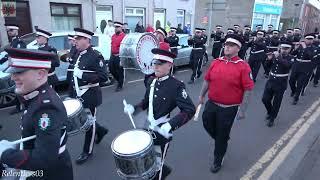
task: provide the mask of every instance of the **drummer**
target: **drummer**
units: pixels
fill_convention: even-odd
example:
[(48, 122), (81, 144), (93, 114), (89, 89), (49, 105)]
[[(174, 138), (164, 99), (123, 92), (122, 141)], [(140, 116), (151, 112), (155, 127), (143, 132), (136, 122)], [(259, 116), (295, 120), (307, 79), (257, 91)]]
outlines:
[[(79, 52), (79, 55), (75, 62), (73, 70), (72, 79), (72, 87), (70, 91), (70, 96), (73, 98), (79, 98), (82, 102), (85, 109), (89, 109), (93, 117), (96, 118), (97, 107), (102, 104), (102, 95), (101, 88), (99, 85), (100, 82), (105, 82), (107, 79), (107, 75), (106, 68), (102, 54), (98, 53), (94, 51), (90, 43), (91, 40), (94, 33), (85, 29), (78, 28), (74, 28), (75, 31), (76, 47)], [(83, 152), (79, 155), (76, 161), (77, 164), (82, 164), (88, 160), (88, 158), (92, 156), (93, 151), (94, 143), (99, 144), (108, 131), (109, 130), (95, 122), (90, 127), (85, 136), (85, 140), (83, 148)]]
[(21, 118), (21, 134), (22, 138), (36, 135), (36, 139), (24, 142), (20, 144), (20, 149), (17, 149), (16, 146), (6, 140), (0, 141), (0, 163), (5, 164), (12, 168), (37, 172), (32, 176), (36, 179), (43, 179), (50, 180), (65, 179), (72, 180), (73, 176), (72, 163), (67, 149), (66, 148), (67, 138), (66, 129), (64, 124), (67, 120), (67, 115), (66, 110), (61, 100), (54, 90), (48, 85), (48, 73), (51, 66), (51, 61), (55, 58), (55, 54), (49, 52), (38, 50), (31, 50), (10, 48), (5, 50), (11, 58), (9, 60), (9, 65), (4, 72), (12, 74), (11, 78), (15, 83), (15, 93), (23, 97), (23, 103), (26, 108)]
[[(134, 115), (149, 108), (148, 115), (148, 122), (149, 126), (147, 127), (150, 132), (156, 136), (154, 140), (155, 150), (159, 155), (158, 161), (161, 156), (161, 162), (164, 162), (164, 159), (169, 146), (169, 143), (172, 139), (172, 133), (191, 119), (195, 113), (195, 107), (186, 90), (184, 83), (170, 76), (170, 70), (173, 65), (173, 59), (177, 56), (169, 51), (169, 45), (166, 49), (156, 48), (151, 50), (154, 55), (153, 65), (155, 70), (155, 77), (149, 79), (147, 89), (143, 100), (138, 104), (134, 106), (129, 104), (124, 108), (124, 112), (130, 114)], [(171, 170), (170, 166), (164, 165), (154, 179), (164, 179), (170, 174)], [(170, 116), (170, 114), (177, 106), (181, 111), (175, 116)]]

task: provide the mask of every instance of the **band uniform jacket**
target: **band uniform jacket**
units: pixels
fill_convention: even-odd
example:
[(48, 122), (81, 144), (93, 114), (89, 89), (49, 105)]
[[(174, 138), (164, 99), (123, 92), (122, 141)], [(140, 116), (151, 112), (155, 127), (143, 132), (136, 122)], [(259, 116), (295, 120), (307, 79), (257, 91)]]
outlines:
[(270, 37), (266, 39), (266, 44), (268, 49), (272, 50), (272, 52), (277, 51), (280, 44), (280, 38), (276, 37)]
[[(12, 40), (9, 45), (11, 48), (26, 48), (26, 45), (22, 39), (19, 38), (21, 37), (13, 37)], [(0, 59), (0, 65), (7, 61), (8, 59), (8, 55), (5, 55), (4, 57)]]
[(68, 152), (66, 148), (67, 136), (66, 130), (67, 114), (65, 107), (56, 92), (46, 83), (24, 97), (24, 102), (26, 109), (21, 118), (21, 128), (22, 132), (21, 134), (22, 138), (28, 137), (33, 135), (37, 135), (35, 139), (23, 142), (21, 150), (15, 149), (9, 149), (3, 152), (1, 159), (1, 163), (5, 164), (12, 168), (32, 171), (36, 171), (39, 176), (35, 176), (27, 178), (28, 180), (33, 179), (42, 180), (73, 179), (72, 163)]
[(178, 53), (177, 45), (178, 47), (179, 45), (179, 38), (176, 34), (175, 36), (170, 36), (166, 38), (166, 42), (169, 43), (169, 44), (171, 48), (171, 52), (177, 55)]
[[(272, 82), (276, 84), (280, 87), (283, 87), (283, 89), (286, 89), (288, 83), (287, 82), (289, 75), (290, 70), (293, 64), (295, 59), (294, 58), (292, 55), (281, 55), (281, 53), (278, 57), (272, 56), (274, 57), (270, 60), (266, 60), (266, 66), (271, 69), (269, 79), (268, 81)], [(285, 75), (283, 74), (288, 74), (288, 76), (282, 77), (278, 77), (279, 74)]]
[[(84, 72), (82, 78), (82, 79), (77, 78), (79, 87), (98, 83), (107, 81), (107, 72), (105, 63), (102, 54), (97, 51), (93, 50), (91, 46), (89, 48), (79, 53), (78, 60), (79, 58), (78, 68), (81, 70), (85, 70), (94, 71), (92, 72)], [(90, 87), (81, 97), (82, 100), (83, 98), (83, 104), (85, 108), (93, 108), (98, 106), (102, 104), (102, 94), (100, 86), (96, 86), (94, 87)], [(73, 76), (73, 72), (72, 75), (72, 85), (70, 93), (71, 93), (70, 96), (75, 98), (76, 97), (77, 97)], [(73, 67), (74, 69), (74, 64)]]
[(26, 45), (24, 41), (19, 37), (13, 37), (11, 43), (10, 42), (10, 47), (15, 48), (26, 48)]
[[(293, 66), (292, 71), (298, 72), (302, 72), (309, 73), (312, 69), (314, 66), (316, 59), (316, 55), (317, 51), (316, 47), (312, 45), (305, 48), (304, 48), (300, 45), (298, 48), (292, 51), (292, 55), (296, 57), (295, 60), (296, 60)], [(304, 61), (306, 60), (310, 62), (301, 62), (301, 60)]]
[(219, 31), (220, 32), (212, 33), (210, 37), (212, 38), (214, 42), (213, 43), (213, 47), (214, 49), (218, 49), (222, 48), (222, 43), (221, 41), (224, 33)]
[[(171, 117), (169, 122), (173, 130), (177, 129), (186, 123), (194, 116), (195, 112), (195, 107), (191, 99), (187, 93), (184, 83), (170, 76), (166, 76), (161, 78), (156, 81), (154, 89), (153, 102), (154, 119), (156, 120), (164, 116), (170, 115), (170, 114), (177, 106), (180, 110), (180, 113), (173, 117)], [(150, 78), (148, 82), (148, 86), (143, 100), (137, 105), (135, 105), (136, 112), (139, 112), (139, 110), (146, 110), (149, 105), (149, 93), (151, 88), (150, 86), (154, 78)], [(157, 125), (160, 127), (162, 124)]]
[[(51, 63), (51, 67), (49, 71), (48, 82), (51, 85), (56, 85), (58, 83), (58, 79), (56, 74), (54, 73), (56, 68), (60, 66), (60, 61), (58, 55), (56, 55), (56, 57), (52, 59)], [(39, 46), (38, 50), (41, 50), (51, 52), (57, 54), (57, 50), (53, 47), (47, 44), (44, 45), (40, 46)]]

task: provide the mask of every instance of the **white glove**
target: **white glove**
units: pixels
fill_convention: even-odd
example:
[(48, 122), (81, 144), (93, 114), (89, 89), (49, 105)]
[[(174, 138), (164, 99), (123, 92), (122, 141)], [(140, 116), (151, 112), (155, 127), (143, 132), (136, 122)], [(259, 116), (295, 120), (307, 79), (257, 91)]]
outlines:
[(132, 115), (133, 114), (135, 110), (133, 106), (130, 104), (126, 104), (124, 107), (124, 113)]
[(15, 149), (15, 145), (10, 142), (6, 140), (1, 140), (0, 143), (0, 159), (2, 154), (2, 153), (8, 149)]
[(171, 126), (168, 122), (164, 124), (158, 129), (158, 133), (165, 137), (165, 138), (169, 139), (172, 135), (172, 133), (170, 133), (172, 127)]
[(77, 67), (75, 67), (74, 70), (73, 74), (74, 72), (74, 76), (79, 77), (77, 78), (82, 79), (83, 71), (81, 70)]

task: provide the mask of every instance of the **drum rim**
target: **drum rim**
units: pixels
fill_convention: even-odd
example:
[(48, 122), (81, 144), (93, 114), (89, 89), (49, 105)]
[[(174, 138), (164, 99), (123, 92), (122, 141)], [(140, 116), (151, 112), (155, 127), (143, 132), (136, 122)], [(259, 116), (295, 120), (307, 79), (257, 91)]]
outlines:
[[(121, 133), (114, 138), (111, 144), (111, 149), (114, 154), (121, 157), (131, 157), (141, 154), (141, 152), (145, 152), (143, 151), (150, 152), (145, 150), (151, 149), (149, 148), (153, 146), (153, 139), (151, 134), (147, 131), (143, 129), (131, 129), (133, 130), (128, 130)], [(118, 152), (114, 150), (114, 143), (117, 138), (121, 135), (127, 132), (134, 131), (136, 131), (134, 130), (146, 132), (150, 137), (150, 142), (146, 148), (138, 152), (137, 152), (130, 154), (123, 154)]]
[(83, 104), (82, 103), (79, 99), (75, 98), (70, 98), (63, 100), (63, 102), (66, 101), (71, 100), (75, 100), (79, 102), (80, 104), (80, 105), (75, 112), (70, 114), (68, 117), (68, 118), (75, 117), (73, 116), (77, 115), (82, 112), (83, 108)]

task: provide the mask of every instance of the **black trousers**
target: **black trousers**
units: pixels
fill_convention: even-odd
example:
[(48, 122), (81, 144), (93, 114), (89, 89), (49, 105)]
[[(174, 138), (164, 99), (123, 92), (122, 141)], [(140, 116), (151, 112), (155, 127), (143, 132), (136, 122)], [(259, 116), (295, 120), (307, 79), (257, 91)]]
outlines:
[(256, 81), (256, 78), (258, 74), (261, 64), (262, 63), (264, 59), (264, 55), (263, 53), (259, 53), (259, 54), (250, 55), (248, 63), (252, 71), (252, 74), (254, 82)]
[[(156, 153), (160, 153), (157, 155), (161, 156), (161, 161), (165, 161), (164, 160), (167, 154), (169, 146), (169, 144), (172, 139), (173, 138), (166, 139), (168, 138), (163, 137), (162, 135), (155, 131), (151, 131), (151, 133), (155, 136), (155, 140), (154, 138), (153, 141), (155, 148), (160, 147), (160, 152), (157, 152), (157, 149), (156, 152)], [(162, 177), (161, 180), (164, 180), (165, 178), (169, 173), (165, 164), (161, 172), (159, 170), (156, 174), (154, 178), (151, 179), (155, 180), (159, 180), (160, 173), (162, 173), (161, 176)]]
[(222, 43), (218, 44), (214, 44), (212, 50), (212, 55), (214, 59), (218, 58), (220, 56), (220, 52), (222, 48)]
[(294, 100), (298, 101), (301, 94), (302, 90), (307, 82), (308, 80), (308, 72), (302, 72), (294, 70), (291, 73), (289, 81), (289, 86), (290, 84), (291, 91), (294, 95)]
[(228, 144), (228, 140), (230, 139), (230, 132), (235, 118), (238, 111), (238, 106), (226, 107), (228, 108), (221, 107), (209, 100), (206, 104), (204, 110), (202, 118), (203, 118), (203, 125), (205, 129), (212, 139), (213, 138), (215, 141), (215, 146), (214, 153), (215, 159), (219, 158), (219, 160), (223, 158), (226, 152)]
[[(85, 134), (85, 140), (83, 148), (83, 152), (90, 154), (93, 152), (94, 142), (97, 134), (99, 136), (105, 129), (104, 127), (100, 125), (96, 122), (89, 128), (89, 129)], [(96, 112), (96, 107), (91, 107), (93, 108), (89, 108), (92, 115), (93, 116), (95, 116)]]
[(197, 49), (199, 50), (192, 50), (190, 57), (190, 64), (193, 71), (192, 75), (191, 76), (191, 80), (195, 80), (195, 78), (199, 78), (201, 76), (202, 72), (201, 70), (203, 62), (203, 53), (204, 53), (202, 49)]
[(320, 64), (319, 62), (316, 66), (316, 71), (314, 75), (314, 81), (313, 79), (314, 84), (318, 84), (319, 83), (320, 75)]
[(111, 55), (110, 59), (108, 64), (110, 72), (113, 76), (118, 82), (118, 87), (123, 87), (124, 77), (124, 70), (122, 66), (120, 66), (120, 57), (118, 56)]
[[(285, 91), (287, 87), (287, 78), (286, 78), (282, 80), (279, 80), (281, 79), (273, 81), (272, 79), (267, 81), (264, 91), (262, 99), (263, 104), (264, 104), (267, 111), (268, 115), (270, 115), (272, 121), (277, 117), (281, 104), (283, 97)], [(279, 78), (283, 78), (285, 77), (281, 77)]]

